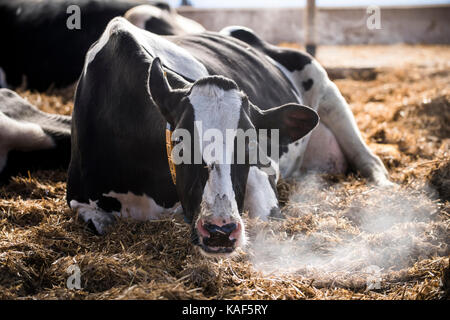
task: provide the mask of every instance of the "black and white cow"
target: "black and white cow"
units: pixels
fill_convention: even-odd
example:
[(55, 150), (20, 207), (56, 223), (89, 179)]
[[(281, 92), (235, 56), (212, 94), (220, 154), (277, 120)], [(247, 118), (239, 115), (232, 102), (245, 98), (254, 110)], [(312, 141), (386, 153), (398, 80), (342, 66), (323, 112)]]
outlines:
[[(67, 202), (84, 220), (92, 224), (99, 233), (105, 233), (117, 217), (145, 220), (158, 219), (166, 213), (182, 210), (185, 218), (192, 225), (192, 241), (206, 255), (228, 255), (238, 247), (246, 245), (245, 226), (240, 214), (247, 209), (250, 216), (265, 219), (279, 212), (275, 185), (281, 171), (281, 177), (290, 177), (298, 172), (305, 156), (312, 150), (317, 156), (317, 161), (326, 160), (335, 169), (347, 161), (364, 175), (379, 185), (390, 185), (387, 172), (379, 158), (370, 151), (361, 137), (350, 109), (337, 88), (328, 78), (323, 68), (310, 56), (295, 50), (270, 46), (245, 28), (228, 28), (220, 34), (208, 32), (196, 35), (161, 37), (138, 28), (122, 18), (115, 18), (109, 24), (100, 38), (87, 53), (83, 72), (78, 83), (72, 120), (72, 154), (68, 173)], [(188, 145), (187, 140), (174, 136), (174, 147), (200, 156), (200, 162), (176, 164), (176, 186), (171, 179), (166, 148), (165, 128), (168, 124), (175, 132), (183, 130), (195, 138), (200, 136), (198, 123), (205, 129), (213, 129), (225, 135), (225, 131), (241, 129), (278, 129), (281, 154), (280, 160), (272, 159), (269, 171), (258, 164), (214, 162), (196, 149), (195, 143)], [(236, 151), (236, 136), (231, 135), (232, 144), (225, 144), (225, 151)], [(245, 141), (245, 151), (259, 146), (260, 141)], [(307, 134), (318, 125), (319, 115), (322, 121), (318, 129), (323, 133), (315, 136)], [(333, 151), (331, 157), (323, 139), (332, 145)], [(346, 161), (338, 158), (344, 154)]]
[[(183, 27), (189, 28), (194, 22), (189, 23), (188, 19), (179, 17), (173, 9), (164, 1), (140, 0), (116, 0), (110, 1), (100, 0), (0, 0), (0, 38), (2, 43), (0, 53), (0, 66), (5, 70), (7, 83), (13, 87), (21, 85), (25, 75), (29, 89), (46, 90), (53, 84), (58, 87), (64, 87), (77, 81), (82, 69), (85, 55), (91, 45), (99, 38), (109, 21), (116, 16), (122, 16), (135, 6), (145, 5), (148, 23), (144, 26), (151, 32), (165, 35), (186, 33)], [(75, 12), (67, 9), (74, 5), (78, 6), (80, 15), (80, 29), (68, 29), (67, 20)], [(138, 10), (127, 13), (130, 19), (137, 16)], [(152, 11), (155, 15), (154, 19), (150, 19)]]
[(175, 10), (169, 7), (165, 8), (161, 8), (151, 5), (139, 5), (127, 11), (124, 16), (128, 21), (141, 28), (160, 35), (177, 35), (201, 33), (205, 31), (204, 27), (200, 24), (192, 20), (177, 14)]
[(39, 110), (21, 97), (15, 92), (8, 89), (0, 89), (0, 183), (6, 182), (9, 177), (18, 173), (25, 173), (30, 170), (39, 169), (67, 168), (70, 160), (70, 139), (71, 117), (67, 116), (45, 113)]

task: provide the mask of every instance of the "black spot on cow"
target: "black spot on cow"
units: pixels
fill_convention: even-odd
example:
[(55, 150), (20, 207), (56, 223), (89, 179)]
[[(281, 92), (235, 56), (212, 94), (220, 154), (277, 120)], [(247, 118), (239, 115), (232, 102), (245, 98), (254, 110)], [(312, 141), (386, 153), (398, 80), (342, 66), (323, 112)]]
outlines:
[(288, 152), (288, 145), (282, 144), (280, 144), (279, 148), (279, 152), (280, 156)]
[(173, 29), (173, 28), (166, 20), (162, 19), (157, 19), (156, 17), (152, 17), (154, 18), (148, 19), (145, 23), (145, 29), (147, 30), (151, 30), (151, 32), (161, 35), (172, 35), (176, 33)]
[(265, 47), (266, 44), (249, 29), (243, 28), (241, 28), (237, 29), (231, 30), (229, 34), (233, 37), (238, 39), (254, 47), (258, 47), (261, 48)]
[(303, 87), (305, 91), (306, 91), (310, 90), (313, 85), (313, 83), (314, 83), (312, 79), (308, 79), (307, 81), (303, 81), (302, 84)]
[(223, 31), (224, 33), (228, 32), (229, 35), (242, 41), (261, 51), (282, 65), (291, 72), (296, 71), (301, 71), (304, 67), (312, 62), (313, 58), (309, 54), (288, 48), (283, 48), (275, 46), (266, 42), (260, 38), (250, 29), (242, 27), (237, 28), (232, 26), (228, 31), (226, 27)]

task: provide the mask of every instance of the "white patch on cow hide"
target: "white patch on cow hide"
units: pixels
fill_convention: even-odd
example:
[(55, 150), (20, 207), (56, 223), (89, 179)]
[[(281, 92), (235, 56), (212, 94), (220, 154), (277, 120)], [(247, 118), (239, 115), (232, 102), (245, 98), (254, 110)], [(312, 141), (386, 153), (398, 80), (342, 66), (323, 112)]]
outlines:
[(279, 165), (281, 176), (283, 178), (295, 177), (300, 172), (298, 172), (302, 164), (305, 151), (307, 147), (311, 133), (309, 133), (304, 137), (288, 145), (288, 149), (287, 152), (283, 153), (280, 158)]
[(131, 22), (134, 25), (140, 28), (145, 30), (146, 22), (154, 17), (159, 18), (162, 16), (162, 10), (157, 7), (149, 5), (141, 5), (134, 7), (129, 10), (125, 13), (124, 18)]
[(244, 202), (244, 209), (248, 211), (251, 218), (259, 217), (261, 219), (265, 221), (268, 217), (274, 207), (278, 207), (278, 200), (274, 191), (270, 183), (268, 175), (257, 167), (251, 165), (248, 177), (245, 197)]
[(332, 174), (343, 174), (347, 169), (348, 165), (345, 157), (333, 133), (321, 122), (318, 127), (312, 132), (310, 140), (306, 149), (302, 165), (302, 169), (329, 173)]
[(2, 171), (7, 161), (7, 155), (10, 150), (26, 151), (39, 150), (53, 148), (55, 144), (52, 138), (44, 132), (42, 128), (38, 125), (33, 123), (20, 121), (10, 118), (0, 111), (0, 172)]
[(184, 17), (178, 14), (177, 13), (174, 17), (176, 22), (180, 28), (186, 32), (188, 34), (194, 34), (201, 33), (206, 31), (204, 27), (200, 24), (193, 20)]
[(154, 201), (154, 199), (144, 194), (139, 196), (132, 193), (133, 192), (123, 193), (117, 193), (111, 190), (108, 194), (103, 194), (103, 196), (117, 199), (121, 204), (121, 212), (113, 212), (118, 217), (123, 218), (127, 218), (139, 221), (147, 221), (160, 219), (164, 217), (164, 214), (175, 213), (179, 207), (178, 203), (172, 208), (168, 209), (160, 206)]
[(85, 223), (91, 221), (95, 228), (98, 233), (102, 235), (106, 233), (111, 225), (113, 224), (114, 220), (114, 216), (110, 213), (105, 212), (98, 207), (97, 201), (89, 200), (89, 204), (79, 202), (75, 200), (71, 200), (69, 204), (72, 209), (77, 211), (78, 216), (82, 218)]
[(146, 29), (146, 24), (150, 19), (154, 18), (163, 19), (174, 25), (174, 26), (180, 30), (177, 32), (183, 32), (187, 34), (191, 34), (204, 32), (205, 30), (202, 25), (192, 20), (175, 13), (166, 11), (154, 6), (150, 5), (140, 5), (130, 9), (125, 13), (124, 18), (126, 19), (136, 26), (142, 29)]
[(78, 215), (86, 222), (91, 221), (99, 234), (105, 234), (114, 221), (114, 217), (122, 218), (126, 218), (138, 221), (148, 221), (163, 218), (163, 214), (182, 214), (182, 208), (179, 202), (175, 204), (172, 208), (166, 209), (156, 204), (156, 203), (152, 198), (145, 195), (142, 196), (138, 196), (130, 192), (125, 194), (112, 191), (103, 195), (107, 197), (111, 197), (117, 199), (121, 204), (121, 211), (119, 212), (114, 211), (110, 213), (106, 212), (98, 207), (98, 200), (96, 201), (89, 200), (89, 204), (79, 202), (75, 200), (70, 200), (70, 207), (77, 211)]
[(267, 55), (265, 57), (274, 65), (281, 71), (294, 87), (295, 88), (291, 89), (292, 92), (295, 96), (299, 104), (303, 104), (303, 100), (301, 96), (299, 94), (300, 91), (292, 72), (291, 72), (287, 69), (281, 64)]
[[(321, 101), (326, 91), (326, 87), (329, 85), (330, 81), (325, 70), (316, 60), (312, 60), (311, 63), (305, 65), (302, 70), (296, 70), (291, 73), (291, 76), (296, 86), (301, 93), (304, 104), (310, 107), (316, 111), (318, 111), (320, 106)], [(310, 80), (310, 78), (313, 82), (312, 87), (308, 90), (303, 89), (303, 83)]]

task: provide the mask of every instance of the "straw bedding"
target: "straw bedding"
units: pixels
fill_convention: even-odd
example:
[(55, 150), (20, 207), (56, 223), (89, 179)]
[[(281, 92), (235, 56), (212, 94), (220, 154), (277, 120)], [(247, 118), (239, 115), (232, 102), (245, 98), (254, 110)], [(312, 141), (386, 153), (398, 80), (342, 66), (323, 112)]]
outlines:
[[(424, 59), (377, 67), (375, 79), (367, 81), (349, 78), (337, 80), (337, 84), (352, 108), (363, 136), (374, 152), (381, 157), (398, 187), (388, 190), (379, 190), (367, 185), (359, 175), (335, 176), (320, 174), (307, 174), (302, 181), (280, 181), (278, 189), (286, 218), (267, 222), (245, 218), (250, 240), (249, 246), (231, 259), (215, 260), (204, 258), (190, 245), (189, 228), (179, 216), (169, 216), (165, 219), (143, 223), (122, 220), (111, 233), (103, 237), (92, 235), (65, 203), (66, 173), (62, 170), (30, 172), (28, 176), (13, 177), (10, 183), (0, 189), (0, 299), (418, 299), (448, 299), (450, 284), (449, 256), (450, 234), (450, 89), (449, 48), (399, 47), (398, 50), (430, 53), (430, 59), (435, 59), (435, 52), (445, 56), (424, 64)], [(43, 111), (70, 115), (73, 105), (73, 87), (62, 90), (50, 90), (44, 94), (19, 88), (18, 92)], [(81, 290), (67, 289), (68, 267), (76, 264), (81, 271)]]

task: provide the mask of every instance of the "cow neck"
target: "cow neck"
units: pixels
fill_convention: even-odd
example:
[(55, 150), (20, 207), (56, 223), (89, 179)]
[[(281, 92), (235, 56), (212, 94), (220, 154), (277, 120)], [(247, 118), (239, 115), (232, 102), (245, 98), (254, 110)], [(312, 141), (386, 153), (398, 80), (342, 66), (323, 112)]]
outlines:
[(172, 133), (173, 131), (171, 125), (167, 122), (166, 129), (166, 147), (168, 162), (169, 167), (172, 180), (173, 184), (176, 185), (176, 170), (175, 165), (173, 161), (172, 154), (173, 147), (172, 140)]

